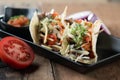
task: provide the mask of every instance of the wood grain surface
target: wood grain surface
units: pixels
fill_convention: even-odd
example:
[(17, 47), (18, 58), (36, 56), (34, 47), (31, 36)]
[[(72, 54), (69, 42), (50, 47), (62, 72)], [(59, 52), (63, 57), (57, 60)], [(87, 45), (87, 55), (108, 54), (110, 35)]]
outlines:
[[(36, 57), (33, 64), (31, 66), (24, 70), (16, 70), (9, 68), (11, 67), (6, 67), (0, 68), (0, 80), (120, 80), (120, 75), (119, 77), (120, 71), (120, 60), (118, 60), (109, 64), (106, 64), (88, 73), (84, 74), (82, 74), (78, 72), (68, 68), (69, 67), (64, 67), (64, 66), (57, 63), (52, 62), (49, 60), (36, 54)], [(64, 1), (63, 0), (59, 1), (54, 0), (48, 1), (50, 0), (23, 0), (19, 1), (9, 0), (1, 0), (0, 3), (0, 12), (2, 15), (4, 6), (9, 5), (9, 6), (20, 7), (34, 7), (42, 10), (43, 11), (50, 11), (53, 7), (57, 12), (62, 13), (62, 12), (67, 4), (68, 8), (68, 12), (67, 15), (69, 15), (76, 12), (89, 10), (90, 11), (94, 12), (105, 24), (110, 30), (112, 34), (113, 35), (120, 38), (120, 3), (117, 3), (120, 1), (115, 0), (118, 2), (114, 2), (111, 0), (102, 0), (97, 2), (98, 1), (92, 0), (96, 2), (88, 2), (83, 0), (76, 0), (76, 2), (72, 0), (68, 0)], [(108, 2), (108, 1), (112, 1), (113, 2)]]

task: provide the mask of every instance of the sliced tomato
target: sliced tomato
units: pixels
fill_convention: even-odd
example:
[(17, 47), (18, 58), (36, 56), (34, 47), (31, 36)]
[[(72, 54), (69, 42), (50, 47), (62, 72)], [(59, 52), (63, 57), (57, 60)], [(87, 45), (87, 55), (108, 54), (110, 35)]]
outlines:
[(57, 42), (57, 38), (55, 34), (49, 34), (48, 37), (47, 44), (49, 45), (53, 45)]
[(8, 37), (3, 38), (0, 42), (0, 57), (2, 61), (6, 63), (10, 66), (16, 69), (22, 69), (27, 67), (33, 62), (34, 58), (34, 52), (30, 46), (28, 44), (21, 40), (15, 37), (8, 36)]

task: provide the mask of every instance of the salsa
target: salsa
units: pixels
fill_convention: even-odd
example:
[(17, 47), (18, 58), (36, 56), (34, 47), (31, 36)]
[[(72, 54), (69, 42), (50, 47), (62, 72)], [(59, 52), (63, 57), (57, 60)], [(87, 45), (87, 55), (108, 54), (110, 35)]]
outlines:
[(24, 27), (28, 25), (29, 25), (29, 20), (26, 16), (22, 15), (17, 15), (19, 16), (14, 16), (9, 19), (7, 23), (15, 27)]

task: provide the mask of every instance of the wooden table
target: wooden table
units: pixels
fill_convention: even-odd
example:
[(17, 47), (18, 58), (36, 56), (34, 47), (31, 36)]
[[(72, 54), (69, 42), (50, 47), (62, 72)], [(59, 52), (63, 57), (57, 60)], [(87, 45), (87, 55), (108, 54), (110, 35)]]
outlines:
[[(15, 70), (8, 67), (6, 67), (0, 68), (0, 80), (120, 80), (120, 75), (119, 77), (120, 71), (120, 60), (118, 60), (109, 64), (105, 64), (105, 65), (90, 72), (85, 74), (82, 74), (66, 67), (57, 63), (55, 63), (45, 58), (38, 55), (36, 55), (34, 62), (34, 66), (30, 66), (30, 67), (24, 70)], [(30, 2), (27, 0), (15, 1), (11, 0), (11, 2), (8, 2), (8, 0), (2, 0), (0, 3), (1, 11), (4, 9), (2, 9), (4, 5), (8, 5), (24, 7), (35, 7), (40, 8), (44, 11), (48, 11), (52, 8), (61, 13), (66, 5), (68, 6), (68, 15), (77, 12), (82, 11), (89, 10), (93, 12), (103, 20), (103, 21), (108, 27), (114, 36), (119, 37), (120, 37), (120, 32), (119, 34), (120, 28), (120, 3), (113, 3), (105, 2), (95, 3), (89, 2), (91, 3), (85, 2), (79, 2), (79, 0), (74, 1), (70, 0), (63, 2), (58, 1), (58, 2), (54, 0), (49, 2), (46, 2), (43, 0), (41, 2), (37, 0), (30, 0)], [(56, 2), (53, 2), (54, 1)], [(12, 4), (9, 4), (10, 3)]]

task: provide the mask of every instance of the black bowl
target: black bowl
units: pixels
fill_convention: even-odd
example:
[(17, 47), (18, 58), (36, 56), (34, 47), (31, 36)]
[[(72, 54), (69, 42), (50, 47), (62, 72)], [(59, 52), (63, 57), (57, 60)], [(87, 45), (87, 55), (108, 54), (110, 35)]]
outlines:
[(11, 25), (7, 24), (7, 22), (11, 17), (15, 16), (22, 15), (26, 16), (30, 21), (32, 17), (34, 12), (35, 12), (36, 9), (21, 8), (6, 7), (4, 12), (4, 16), (2, 17), (0, 17), (0, 29), (4, 30), (5, 31), (13, 34), (22, 38), (26, 39), (30, 41), (32, 40), (30, 35), (29, 28), (29, 24), (28, 26), (20, 27), (15, 27)]

